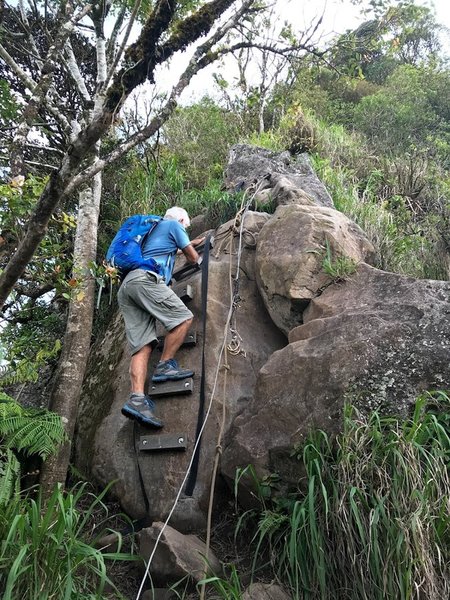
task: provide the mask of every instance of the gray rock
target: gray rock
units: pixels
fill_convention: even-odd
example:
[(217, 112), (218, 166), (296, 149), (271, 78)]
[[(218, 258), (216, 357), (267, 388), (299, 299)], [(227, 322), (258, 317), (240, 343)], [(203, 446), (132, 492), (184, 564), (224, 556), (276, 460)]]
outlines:
[[(211, 472), (224, 406), (226, 440), (221, 462), (221, 475), (233, 483), (237, 468), (253, 464), (260, 475), (277, 471), (285, 482), (297, 484), (302, 473), (298, 461), (291, 458), (292, 447), (303, 440), (312, 426), (333, 433), (341, 429), (343, 404), (347, 399), (363, 410), (379, 408), (384, 412), (407, 413), (418, 394), (429, 389), (447, 389), (450, 384), (450, 283), (417, 280), (379, 271), (363, 263), (373, 261), (374, 250), (359, 228), (342, 214), (322, 204), (312, 186), (303, 185), (312, 172), (306, 156), (294, 161), (288, 153), (277, 153), (237, 145), (227, 173), (227, 187), (250, 186), (255, 179), (267, 175), (256, 201), (272, 201), (279, 204), (274, 216), (250, 211), (245, 217), (239, 267), (238, 299), (230, 313), (230, 285), (235, 286), (239, 231), (242, 223), (231, 221), (218, 228), (210, 260), (206, 354), (206, 399), (216, 391), (202, 439), (197, 483), (192, 497), (181, 494), (170, 523), (184, 534), (204, 528), (208, 503)], [(153, 521), (164, 520), (171, 509), (192, 457), (198, 412), (202, 337), (200, 273), (179, 284), (190, 283), (195, 294), (190, 306), (194, 314), (198, 345), (180, 350), (177, 359), (196, 370), (193, 395), (175, 396), (157, 401), (157, 411), (165, 423), (163, 434), (183, 433), (188, 439), (187, 452), (142, 452), (136, 449), (140, 436), (151, 432), (121, 417), (120, 410), (129, 393), (129, 361), (121, 318), (113, 315), (107, 335), (95, 345), (89, 358), (89, 371), (83, 387), (75, 445), (75, 464), (86, 476), (103, 485), (116, 480), (114, 491), (125, 511), (134, 518), (145, 515)], [(355, 274), (340, 282), (322, 270), (327, 242), (333, 258), (344, 255), (360, 264)], [(225, 336), (228, 349), (225, 369), (216, 371)], [(161, 355), (154, 351), (150, 371)], [(225, 324), (231, 315), (230, 325), (225, 331)]]
[(240, 189), (246, 189), (255, 184), (260, 191), (264, 190), (264, 196), (258, 196), (256, 200), (265, 201), (272, 200), (276, 204), (297, 203), (300, 197), (303, 203), (314, 203), (320, 206), (333, 207), (333, 202), (328, 192), (313, 170), (308, 157), (304, 154), (293, 156), (287, 151), (281, 153), (243, 144), (239, 144), (232, 147), (227, 167), (225, 173), (225, 185), (228, 190), (233, 191)]
[(288, 346), (274, 353), (260, 371), (254, 398), (236, 419), (223, 455), (222, 468), (224, 476), (233, 479), (236, 468), (252, 463), (261, 474), (275, 471), (280, 473), (285, 481), (295, 481), (301, 472), (297, 463), (289, 459), (289, 450), (303, 440), (310, 428), (319, 428), (330, 433), (339, 431), (342, 424), (342, 409), (346, 399), (364, 411), (380, 409), (382, 413), (406, 414), (419, 394), (427, 390), (448, 388), (450, 381), (450, 282), (445, 282), (413, 279), (377, 270), (367, 265), (360, 265), (357, 274), (348, 281), (329, 286), (319, 298), (313, 300), (305, 313), (305, 323), (290, 332)]
[(282, 589), (279, 585), (271, 583), (269, 584), (255, 583), (250, 585), (248, 589), (244, 593), (241, 600), (292, 600), (290, 595)]
[[(192, 455), (196, 431), (201, 371), (202, 322), (201, 309), (201, 276), (199, 272), (180, 285), (192, 284), (195, 298), (188, 304), (195, 315), (194, 327), (198, 335), (197, 346), (180, 350), (177, 357), (182, 365), (191, 367), (196, 371), (193, 395), (168, 397), (157, 401), (157, 412), (165, 424), (162, 434), (183, 433), (188, 437), (187, 451), (144, 452), (134, 449), (140, 437), (153, 432), (126, 419), (119, 412), (129, 393), (129, 356), (125, 346), (123, 328), (120, 316), (114, 319), (104, 340), (95, 346), (89, 360), (90, 369), (83, 388), (76, 441), (75, 461), (78, 468), (103, 486), (116, 479), (114, 491), (125, 511), (135, 519), (147, 514), (152, 521), (165, 519), (179, 490)], [(170, 522), (181, 532), (189, 532), (204, 528), (209, 494), (211, 472), (222, 415), (222, 402), (226, 402), (226, 430), (252, 397), (258, 371), (273, 352), (286, 344), (286, 339), (273, 324), (258, 293), (254, 265), (256, 239), (259, 231), (270, 216), (251, 212), (245, 217), (245, 231), (240, 268), (239, 302), (233, 315), (232, 326), (236, 331), (233, 340), (229, 330), (226, 334), (237, 352), (228, 356), (227, 386), (225, 399), (222, 394), (225, 373), (223, 369), (219, 371), (216, 396), (202, 440), (197, 481), (193, 497), (182, 495)], [(230, 306), (230, 260), (233, 266), (231, 276), (235, 276), (237, 233), (230, 221), (216, 232), (216, 243), (210, 258), (206, 358), (206, 398), (209, 403), (214, 383), (217, 363), (224, 338), (224, 329)], [(161, 354), (155, 350), (150, 367), (150, 373)], [(146, 513), (145, 494), (148, 499), (150, 512)]]
[[(210, 550), (208, 554), (208, 559), (206, 563), (206, 544), (194, 535), (184, 535), (167, 525), (163, 530), (151, 563), (150, 572), (153, 581), (167, 585), (171, 585), (188, 576), (196, 584), (207, 574), (221, 575), (221, 564)], [(140, 554), (147, 563), (155, 547), (155, 543), (163, 528), (163, 523), (153, 523), (152, 527), (141, 530), (140, 535)]]
[(355, 262), (372, 262), (375, 258), (374, 248), (357, 225), (335, 209), (316, 206), (296, 205), (279, 206), (272, 219), (265, 224), (258, 238), (256, 258), (256, 268), (258, 287), (267, 309), (275, 324), (287, 335), (292, 328), (302, 323), (303, 312), (310, 300), (316, 296), (333, 281), (333, 277), (325, 272), (322, 265), (325, 258), (328, 245), (333, 258), (344, 256)]

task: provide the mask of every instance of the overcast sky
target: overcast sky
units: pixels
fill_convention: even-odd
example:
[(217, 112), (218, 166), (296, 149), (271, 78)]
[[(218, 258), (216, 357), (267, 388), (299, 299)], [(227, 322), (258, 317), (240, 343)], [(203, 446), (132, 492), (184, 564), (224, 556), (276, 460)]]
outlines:
[[(353, 27), (364, 20), (366, 18), (360, 15), (361, 7), (357, 5), (352, 4), (351, 0), (277, 0), (275, 4), (281, 8), (280, 12), (282, 17), (292, 21), (302, 27), (316, 16), (324, 14), (323, 27), (324, 33), (337, 32), (341, 32)], [(450, 28), (450, 4), (449, 0), (416, 0), (416, 4), (421, 4), (435, 9), (437, 21), (443, 25)]]
[[(361, 23), (370, 18), (361, 14), (361, 6), (355, 5), (349, 0), (275, 0), (275, 6), (278, 13), (280, 22), (287, 21), (291, 22), (296, 30), (304, 31), (323, 14), (323, 19), (320, 31), (321, 39), (324, 44), (338, 33), (342, 33), (348, 29), (354, 29)], [(196, 75), (189, 87), (183, 94), (181, 100), (183, 104), (197, 100), (206, 95), (215, 95), (215, 87), (211, 74), (216, 71), (220, 71), (230, 83), (233, 77), (233, 69), (227, 65), (220, 67), (215, 64)], [(437, 22), (450, 29), (450, 0), (416, 0), (416, 4), (421, 4), (435, 9)], [(170, 70), (174, 80), (179, 66), (181, 70), (181, 63), (177, 59)], [(450, 33), (444, 41), (445, 46), (450, 49)]]

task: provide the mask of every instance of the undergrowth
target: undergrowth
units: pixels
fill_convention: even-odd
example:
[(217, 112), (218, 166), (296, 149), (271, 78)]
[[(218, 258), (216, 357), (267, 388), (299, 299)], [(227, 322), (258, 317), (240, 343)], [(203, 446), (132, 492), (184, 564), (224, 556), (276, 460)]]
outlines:
[(106, 584), (113, 590), (115, 600), (123, 598), (107, 575), (107, 562), (139, 560), (128, 553), (121, 552), (121, 537), (116, 552), (105, 552), (95, 546), (98, 539), (107, 532), (112, 532), (102, 525), (107, 516), (107, 509), (103, 502), (107, 489), (98, 496), (89, 493), (85, 483), (66, 493), (61, 487), (57, 487), (45, 505), (39, 494), (36, 499), (15, 497), (6, 505), (0, 506), (0, 589), (2, 600), (95, 600), (102, 600), (110, 596), (106, 594)]
[[(399, 218), (381, 202), (372, 188), (372, 181), (370, 177), (362, 190), (351, 174), (342, 167), (332, 165), (330, 161), (316, 155), (312, 157), (314, 168), (332, 196), (336, 209), (355, 221), (363, 230), (376, 249), (379, 258), (376, 266), (384, 270), (420, 278), (447, 279), (444, 257), (439, 251), (435, 231), (416, 226), (406, 218)], [(374, 172), (371, 177), (376, 178), (378, 173)]]
[[(296, 491), (282, 495), (276, 492), (273, 482), (259, 481), (252, 466), (237, 475), (252, 478), (261, 509), (248, 511), (240, 517), (237, 534), (254, 553), (253, 575), (256, 579), (260, 568), (270, 566), (273, 574), (295, 600), (387, 600), (440, 599), (450, 597), (450, 482), (449, 475), (450, 453), (450, 399), (444, 392), (423, 394), (417, 401), (411, 418), (405, 419), (381, 416), (377, 411), (366, 417), (348, 405), (345, 410), (343, 432), (334, 439), (322, 431), (313, 432), (293, 453), (304, 465), (305, 473)], [(236, 573), (232, 572), (231, 580), (209, 579), (219, 598), (239, 597), (230, 594), (229, 589), (237, 590)]]

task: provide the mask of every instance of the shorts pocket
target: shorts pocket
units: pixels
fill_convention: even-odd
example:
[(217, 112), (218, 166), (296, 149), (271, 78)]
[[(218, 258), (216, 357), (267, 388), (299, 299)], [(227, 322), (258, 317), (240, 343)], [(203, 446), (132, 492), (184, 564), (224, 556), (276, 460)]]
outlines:
[(159, 304), (164, 304), (173, 305), (173, 302), (170, 302), (173, 300), (174, 292), (164, 284), (160, 284), (155, 286), (155, 287), (152, 291), (153, 300)]

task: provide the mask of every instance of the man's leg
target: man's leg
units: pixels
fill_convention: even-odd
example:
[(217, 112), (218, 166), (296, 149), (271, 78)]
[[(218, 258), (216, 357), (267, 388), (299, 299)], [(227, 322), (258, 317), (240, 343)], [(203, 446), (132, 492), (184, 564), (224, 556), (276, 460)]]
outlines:
[(148, 364), (152, 350), (151, 345), (146, 345), (133, 355), (131, 359), (129, 373), (130, 373), (131, 387), (131, 393), (140, 394), (144, 394), (144, 392), (147, 376)]
[[(142, 286), (146, 284), (147, 279), (145, 275), (140, 279), (141, 286), (132, 285), (128, 286), (126, 281), (122, 284), (118, 294), (119, 303), (125, 322), (127, 338), (131, 348), (141, 348), (131, 356), (129, 372), (131, 384), (131, 393), (129, 399), (122, 408), (122, 415), (135, 420), (142, 424), (157, 428), (163, 427), (163, 422), (156, 416), (154, 403), (148, 395), (144, 393), (147, 375), (148, 364), (152, 349), (152, 342), (145, 343), (155, 338), (154, 321), (144, 307), (140, 306), (138, 293)], [(142, 343), (146, 344), (140, 347)]]
[(166, 335), (162, 354), (161, 358), (161, 362), (163, 362), (174, 358), (176, 353), (180, 347), (184, 340), (193, 322), (193, 318), (190, 318), (173, 329)]
[(127, 417), (135, 419), (141, 423), (147, 425), (157, 428), (162, 428), (163, 422), (155, 415), (154, 408), (154, 403), (149, 396), (145, 395), (144, 388), (146, 383), (148, 363), (152, 349), (150, 345), (146, 345), (133, 355), (131, 359), (130, 366), (131, 393), (129, 399), (122, 409), (122, 414)]
[(192, 316), (175, 327), (166, 335), (161, 361), (156, 366), (152, 379), (153, 382), (162, 382), (170, 380), (179, 380), (194, 376), (194, 370), (188, 369), (180, 368), (177, 362), (174, 358), (177, 351), (183, 342), (188, 332), (193, 320)]

